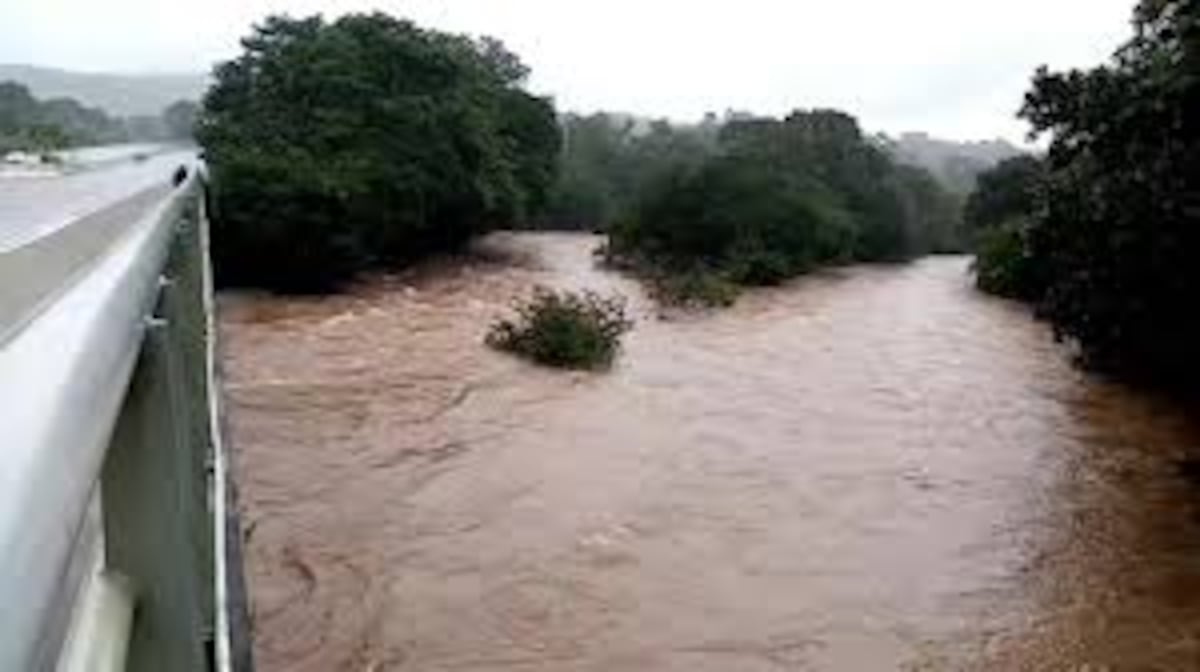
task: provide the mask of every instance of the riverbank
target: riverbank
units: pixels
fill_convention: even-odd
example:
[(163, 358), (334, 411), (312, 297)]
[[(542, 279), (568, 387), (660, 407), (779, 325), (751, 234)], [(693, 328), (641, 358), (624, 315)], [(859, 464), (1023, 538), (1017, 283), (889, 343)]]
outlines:
[[(596, 237), (556, 234), (493, 236), (487, 254), (371, 281), (344, 295), (320, 299), (225, 295), (222, 307), (231, 426), (243, 499), (259, 662), (262, 670), (634, 670), (1079, 669), (1188, 669), (1200, 656), (1200, 517), (1176, 465), (1200, 438), (1182, 411), (1077, 372), (1041, 326), (1020, 307), (972, 291), (963, 258), (932, 258), (901, 267), (841, 269), (750, 294), (720, 313), (663, 320), (635, 283), (592, 265)], [(625, 292), (638, 322), (613, 372), (601, 376), (545, 371), (488, 349), (481, 342), (491, 321), (535, 284)]]

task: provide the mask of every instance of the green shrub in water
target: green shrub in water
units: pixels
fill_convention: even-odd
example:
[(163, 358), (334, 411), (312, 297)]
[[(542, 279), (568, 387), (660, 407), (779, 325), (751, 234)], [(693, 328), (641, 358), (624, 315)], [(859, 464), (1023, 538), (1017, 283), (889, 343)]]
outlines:
[(600, 369), (610, 366), (620, 348), (621, 337), (632, 328), (632, 321), (627, 317), (625, 300), (620, 296), (604, 297), (590, 291), (580, 293), (558, 292), (539, 286), (530, 300), (517, 305), (515, 319), (504, 319), (493, 325), (486, 338), (487, 345), (513, 353), (543, 365), (572, 369)]

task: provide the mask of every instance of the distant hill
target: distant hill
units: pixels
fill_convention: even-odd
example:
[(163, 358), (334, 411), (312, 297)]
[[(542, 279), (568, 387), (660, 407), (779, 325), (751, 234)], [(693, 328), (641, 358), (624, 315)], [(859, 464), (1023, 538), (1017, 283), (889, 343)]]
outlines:
[(101, 108), (110, 115), (124, 117), (146, 115), (158, 115), (171, 103), (181, 100), (199, 101), (208, 85), (209, 76), (202, 74), (159, 74), (137, 75), (77, 72), (27, 65), (0, 64), (0, 81), (15, 81), (25, 85), (35, 97), (44, 100), (65, 97), (73, 98), (88, 106)]
[(1025, 153), (1022, 149), (1003, 139), (972, 142), (958, 142), (934, 138), (924, 133), (906, 133), (896, 138), (882, 137), (881, 141), (899, 161), (924, 168), (941, 181), (945, 187), (957, 193), (966, 194), (973, 190), (977, 176), (1004, 160)]

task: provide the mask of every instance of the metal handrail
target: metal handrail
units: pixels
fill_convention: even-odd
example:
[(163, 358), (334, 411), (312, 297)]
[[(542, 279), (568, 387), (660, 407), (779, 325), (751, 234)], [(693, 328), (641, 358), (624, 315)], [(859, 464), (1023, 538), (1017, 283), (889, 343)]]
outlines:
[[(218, 367), (219, 360), (215, 337), (206, 340), (206, 384), (211, 393), (207, 396), (209, 428), (212, 446), (214, 482), (213, 497), (215, 528), (213, 554), (215, 568), (214, 577), (215, 625), (214, 642), (216, 670), (223, 672), (231, 672), (237, 668), (234, 657), (233, 628), (230, 617), (234, 610), (230, 594), (231, 583), (229, 525), (225, 522), (232, 519), (228, 507), (232, 500), (228, 487), (230, 472), (223, 437), (221, 396), (216, 392), (219, 388)], [(210, 334), (216, 334), (215, 286), (211, 261), (210, 231), (203, 198), (200, 202), (200, 233), (199, 242), (202, 261), (202, 283), (206, 330)]]

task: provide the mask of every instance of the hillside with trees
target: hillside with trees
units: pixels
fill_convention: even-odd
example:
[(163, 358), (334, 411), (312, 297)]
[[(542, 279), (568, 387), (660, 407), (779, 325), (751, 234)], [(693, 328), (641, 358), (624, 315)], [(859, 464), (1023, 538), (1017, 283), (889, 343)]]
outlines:
[(159, 74), (127, 74), (72, 71), (24, 64), (0, 64), (0, 81), (14, 81), (25, 85), (32, 95), (40, 99), (70, 98), (89, 108), (99, 108), (114, 117), (156, 117), (168, 106), (179, 100), (200, 101), (211, 79), (203, 73)]
[(88, 107), (71, 98), (38, 100), (23, 83), (0, 81), (0, 154), (18, 150), (43, 154), (70, 147), (140, 141), (188, 140), (192, 137), (198, 113), (198, 105), (185, 101), (178, 101), (156, 116), (125, 118), (113, 117), (101, 109)]

